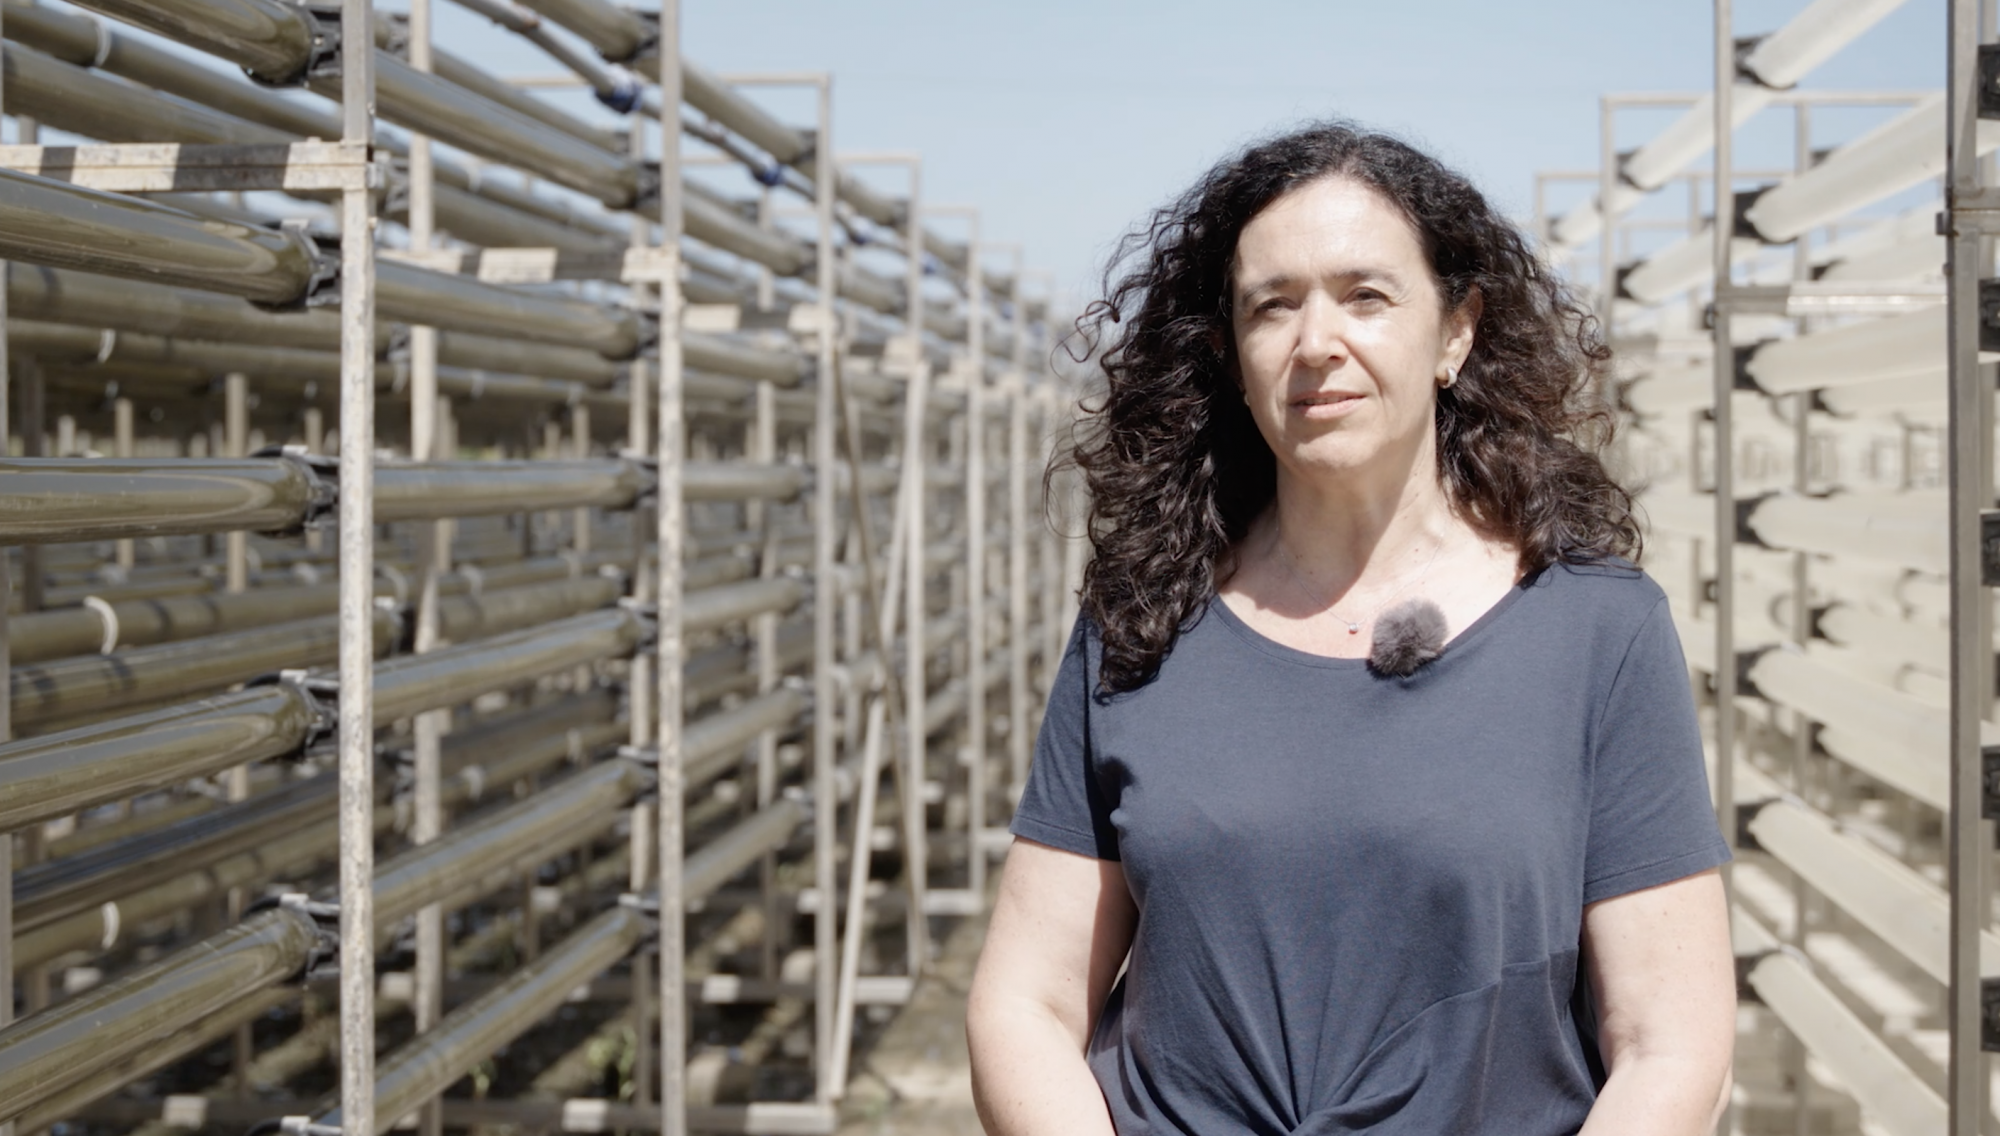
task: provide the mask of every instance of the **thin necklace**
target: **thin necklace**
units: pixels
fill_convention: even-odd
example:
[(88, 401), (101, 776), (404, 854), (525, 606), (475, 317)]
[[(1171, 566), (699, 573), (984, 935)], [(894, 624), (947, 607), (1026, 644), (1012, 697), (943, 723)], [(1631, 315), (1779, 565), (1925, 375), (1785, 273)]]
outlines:
[[(1350, 635), (1358, 635), (1363, 626), (1370, 623), (1417, 582), (1425, 578), (1441, 552), (1444, 543), (1441, 539), (1434, 547), (1431, 555), (1419, 573), (1405, 581), (1403, 585), (1382, 602), (1362, 621), (1349, 620), (1335, 612), (1329, 604), (1323, 606), (1323, 610), (1345, 625)], [(1283, 564), (1287, 574), (1294, 586), (1310, 606), (1322, 606), (1306, 587), (1293, 566), (1293, 555), (1280, 537), (1277, 543), (1284, 552)]]

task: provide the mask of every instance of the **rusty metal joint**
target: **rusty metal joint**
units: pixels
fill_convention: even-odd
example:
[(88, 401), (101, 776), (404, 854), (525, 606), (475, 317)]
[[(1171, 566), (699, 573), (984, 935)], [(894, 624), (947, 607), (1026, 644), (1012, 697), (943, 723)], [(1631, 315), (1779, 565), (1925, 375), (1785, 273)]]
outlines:
[(299, 972), (291, 977), (290, 982), (299, 985), (329, 977), (335, 972), (341, 931), (340, 910), (337, 904), (315, 900), (303, 893), (289, 892), (256, 900), (244, 910), (245, 918), (270, 910), (282, 910), (300, 917), (312, 928), (315, 939)]
[(639, 623), (639, 640), (634, 649), (634, 654), (651, 654), (657, 649), (657, 641), (659, 610), (657, 604), (643, 601), (627, 596), (619, 599), (618, 604), (620, 609), (632, 614)]
[(659, 476), (657, 459), (654, 455), (626, 448), (619, 450), (619, 460), (635, 468), (639, 476), (640, 486), (632, 505), (633, 509), (656, 507), (658, 503)]
[(642, 955), (656, 950), (658, 945), (660, 905), (658, 891), (643, 893), (628, 892), (620, 894), (617, 900), (617, 906), (639, 913), (645, 921), (643, 934), (633, 953)]
[[(309, 54), (297, 70), (283, 74), (261, 74), (247, 67), (243, 71), (253, 81), (266, 87), (300, 87), (315, 79), (337, 80), (341, 73), (341, 53), (342, 31), (338, 4), (309, 3), (299, 5), (301, 15), (309, 32), (311, 42)], [(364, 28), (359, 34), (369, 35)]]
[(631, 52), (620, 58), (600, 52), (601, 57), (610, 63), (628, 65), (658, 53), (661, 31), (659, 14), (657, 10), (649, 11), (627, 8), (627, 12), (635, 18), (640, 27), (637, 44)]
[(301, 532), (330, 525), (337, 515), (339, 478), (338, 459), (327, 455), (314, 454), (301, 445), (289, 444), (265, 447), (251, 456), (259, 458), (277, 458), (301, 470), (305, 475), (310, 487), (310, 495), (307, 506), (293, 532)]
[(658, 204), (661, 197), (663, 182), (660, 163), (655, 159), (636, 163), (636, 181), (633, 200), (627, 208), (634, 210), (644, 209)]

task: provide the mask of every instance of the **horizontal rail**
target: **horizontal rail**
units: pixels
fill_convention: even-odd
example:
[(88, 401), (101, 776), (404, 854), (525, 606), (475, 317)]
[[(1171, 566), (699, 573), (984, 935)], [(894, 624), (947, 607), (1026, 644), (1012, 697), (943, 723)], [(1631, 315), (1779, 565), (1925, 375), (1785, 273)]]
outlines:
[[(1836, 829), (1832, 820), (1796, 800), (1784, 799), (1761, 806), (1748, 827), (1758, 844), (1846, 913), (1939, 983), (1949, 983), (1949, 898), (1944, 890), (1892, 856)], [(2000, 936), (1989, 929), (1981, 935), (1982, 969), (1988, 974), (2000, 973)]]
[(218, 1014), (248, 994), (301, 974), (320, 940), (309, 918), (282, 908), (256, 916), (239, 925), (49, 1010), (0, 1029), (0, 1122), (11, 1120), (48, 1099), (63, 1087), (112, 1068), (208, 1016)]
[(1810, 1052), (1833, 1071), (1837, 1084), (1853, 1095), (1880, 1129), (1896, 1136), (1930, 1136), (1945, 1131), (1945, 1101), (1829, 989), (1814, 976), (1808, 964), (1793, 954), (1781, 951), (1764, 956), (1749, 972), (1748, 983)]
[[(195, 703), (107, 720), (31, 739), (0, 744), (0, 823), (13, 829), (227, 767), (294, 753), (311, 737), (320, 716), (305, 694), (293, 686), (256, 687)], [(641, 638), (641, 620), (627, 611), (605, 611), (379, 664), (375, 669), (375, 721), (385, 723), (426, 710), (452, 706), (490, 691), (516, 686), (557, 671), (630, 652)]]
[(304, 242), (278, 232), (213, 221), (139, 199), (74, 186), (0, 168), (0, 248), (12, 259), (224, 292), (259, 302), (288, 303), (305, 297), (320, 267), (317, 254)]
[(810, 815), (807, 804), (790, 798), (780, 798), (690, 855), (685, 860), (683, 875), (683, 894), (689, 904), (704, 899), (767, 853), (782, 847), (804, 824)]
[[(312, 520), (329, 506), (337, 481), (291, 457), (236, 459), (22, 459), (0, 462), (9, 493), (0, 497), (0, 545), (236, 531), (286, 531)], [(375, 516), (381, 521), (433, 519), (588, 506), (629, 508), (650, 485), (650, 476), (635, 462), (598, 460), (566, 462), (455, 462), (384, 464), (375, 472)]]
[[(144, 199), (92, 190), (0, 169), (0, 253), (11, 260), (219, 292), (264, 303), (301, 303), (331, 280), (335, 268), (300, 239), (251, 226), (231, 225)], [(592, 349), (610, 358), (628, 358), (642, 346), (639, 318), (627, 310), (570, 298), (532, 293), (429, 270), (385, 258), (376, 265), (378, 310), (384, 318), (461, 331)]]
[[(84, 853), (22, 872), (17, 921), (22, 965), (36, 965), (69, 951), (103, 946), (121, 925), (138, 924), (235, 887), (260, 884), (331, 855), (337, 842), (330, 775)], [(508, 715), (444, 740), (444, 756), (455, 775), (440, 784), (445, 805), (477, 799), (491, 786), (510, 786), (580, 752), (593, 755), (621, 741), (626, 727), (608, 719), (591, 723), (568, 720), (587, 710), (607, 711), (598, 698), (568, 699), (555, 714), (545, 711)], [(393, 805), (378, 808), (376, 827), (384, 830), (396, 817)], [(485, 765), (469, 758), (495, 752), (504, 740), (505, 756)], [(176, 832), (189, 838), (186, 845), (174, 846)], [(160, 849), (176, 846), (173, 856), (162, 856)]]
[(0, 746), (0, 824), (8, 831), (240, 764), (281, 756), (299, 750), (318, 726), (318, 714), (303, 693), (289, 686), (267, 686), (165, 709), (121, 717)]
[(795, 723), (808, 706), (807, 698), (799, 691), (782, 688), (702, 718), (688, 725), (681, 740), (687, 785), (693, 788), (721, 775), (740, 758), (743, 748), (767, 730), (785, 730)]
[(682, 475), (682, 496), (687, 501), (706, 501), (766, 499), (788, 500), (798, 495), (808, 483), (808, 473), (803, 467), (787, 465), (762, 465), (745, 462), (710, 462), (690, 461), (685, 463)]
[(691, 632), (710, 629), (768, 613), (788, 611), (802, 603), (808, 590), (801, 581), (787, 577), (748, 581), (689, 592), (683, 600), (682, 621), (684, 630)]
[[(308, 918), (282, 908), (264, 914), (63, 1005), (0, 1030), (0, 1120), (12, 1119), (67, 1086), (110, 1068), (241, 999), (301, 973), (322, 940)], [(507, 876), (499, 867), (559, 853), (614, 822), (617, 810), (647, 780), (635, 765), (619, 760), (573, 776), (561, 786), (384, 864), (376, 879), (378, 929), (481, 879)], [(561, 988), (563, 993), (593, 975), (586, 974)]]
[(20, 459), (0, 462), (0, 477), (8, 491), (0, 496), (0, 544), (60, 542), (237, 530), (278, 531), (295, 528), (325, 502), (324, 490), (311, 470), (300, 462), (284, 459), (178, 459), (168, 462), (133, 459)]
[[(443, 1091), (477, 1063), (557, 1009), (575, 989), (614, 964), (635, 949), (648, 930), (645, 918), (635, 911), (621, 907), (598, 916), (541, 957), (520, 967), (492, 990), (450, 1012), (431, 1030), (386, 1057), (377, 1069), (375, 1136), (390, 1130), (400, 1118), (427, 1099)], [(317, 1123), (337, 1128), (343, 1122), (337, 1108), (319, 1117)]]
[[(14, 616), (9, 625), (11, 657), (16, 666), (102, 652), (107, 641), (114, 647), (133, 647), (205, 637), (335, 613), (338, 587), (330, 583), (299, 586), (267, 586), (236, 594), (183, 594), (108, 601), (105, 606), (65, 606)], [(475, 577), (465, 572), (447, 573), (440, 578), (441, 614), (447, 638), (464, 639), (475, 633), (497, 633), (502, 627), (489, 612), (505, 610), (490, 605), (565, 603), (559, 597), (579, 588), (594, 596), (606, 594), (605, 576), (570, 582), (579, 565), (572, 558), (540, 558), (491, 566), (477, 572), (482, 594), (469, 597)], [(736, 558), (717, 558), (714, 562), (688, 566), (687, 587), (698, 588), (725, 581), (721, 578), (700, 584), (701, 573), (748, 573)], [(171, 578), (154, 583), (206, 590), (211, 582), (191, 576), (185, 582)], [(516, 590), (543, 584), (562, 584), (563, 588), (546, 593)], [(606, 599), (564, 612), (568, 614), (613, 602)], [(99, 588), (107, 597), (116, 595), (116, 587)], [(378, 580), (378, 593), (389, 587), (389, 580)], [(378, 555), (378, 565), (387, 566), (391, 561)]]
[(499, 887), (523, 869), (545, 861), (610, 830), (631, 800), (650, 783), (650, 778), (636, 762), (619, 759), (592, 766), (535, 795), (383, 862), (375, 875), (375, 924), (378, 937), (387, 937), (396, 923), (429, 903), (445, 903)]
[[(101, 718), (134, 707), (224, 690), (233, 685), (284, 670), (328, 665), (336, 660), (340, 632), (335, 617), (323, 616), (202, 638), (13, 668), (9, 674), (9, 692), (15, 729), (42, 733), (50, 723), (91, 715)], [(373, 621), (375, 651), (385, 654), (403, 631), (396, 613), (377, 609)]]
[(635, 461), (584, 461), (433, 462), (420, 465), (380, 463), (375, 470), (374, 510), (378, 522), (508, 514), (571, 507), (630, 508), (649, 487), (650, 477)]
[[(272, 311), (255, 307), (240, 298), (194, 289), (165, 287), (134, 280), (11, 261), (5, 267), (10, 316), (149, 334), (243, 345), (259, 344), (335, 351), (339, 343), (339, 320), (334, 310)], [(377, 328), (377, 350), (388, 347), (390, 330), (385, 324)]]
[(644, 625), (638, 616), (623, 610), (588, 614), (526, 630), (382, 663), (375, 670), (373, 707), (377, 724), (460, 703), (492, 691), (507, 689), (568, 668), (630, 654), (640, 641)]
[(239, 999), (189, 1029), (167, 1037), (126, 1062), (69, 1083), (26, 1112), (16, 1123), (17, 1130), (43, 1131), (110, 1096), (114, 1092), (228, 1036), (296, 998), (294, 992), (281, 986)]

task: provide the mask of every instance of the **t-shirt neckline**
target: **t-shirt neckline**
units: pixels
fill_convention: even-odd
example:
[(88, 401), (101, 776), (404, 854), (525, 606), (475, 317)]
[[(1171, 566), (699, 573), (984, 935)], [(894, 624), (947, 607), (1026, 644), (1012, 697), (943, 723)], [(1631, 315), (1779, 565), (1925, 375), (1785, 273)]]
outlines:
[[(1211, 593), (1207, 607), (1234, 633), (1252, 647), (1282, 660), (1318, 668), (1347, 670), (1367, 667), (1368, 658), (1343, 658), (1321, 655), (1289, 646), (1272, 639), (1250, 626), (1216, 593)], [(1447, 657), (1480, 636), (1546, 572), (1545, 568), (1527, 573), (1497, 601), (1449, 641), (1441, 658)]]

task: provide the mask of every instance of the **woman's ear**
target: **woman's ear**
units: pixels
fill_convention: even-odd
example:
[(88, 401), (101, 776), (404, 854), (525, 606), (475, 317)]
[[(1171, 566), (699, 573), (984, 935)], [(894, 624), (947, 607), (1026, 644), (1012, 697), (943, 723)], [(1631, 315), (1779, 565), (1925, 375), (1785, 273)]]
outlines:
[(1483, 311), (1483, 296), (1475, 285), (1456, 308), (1446, 314), (1442, 364), (1455, 371), (1462, 369), (1473, 345), (1477, 326)]

